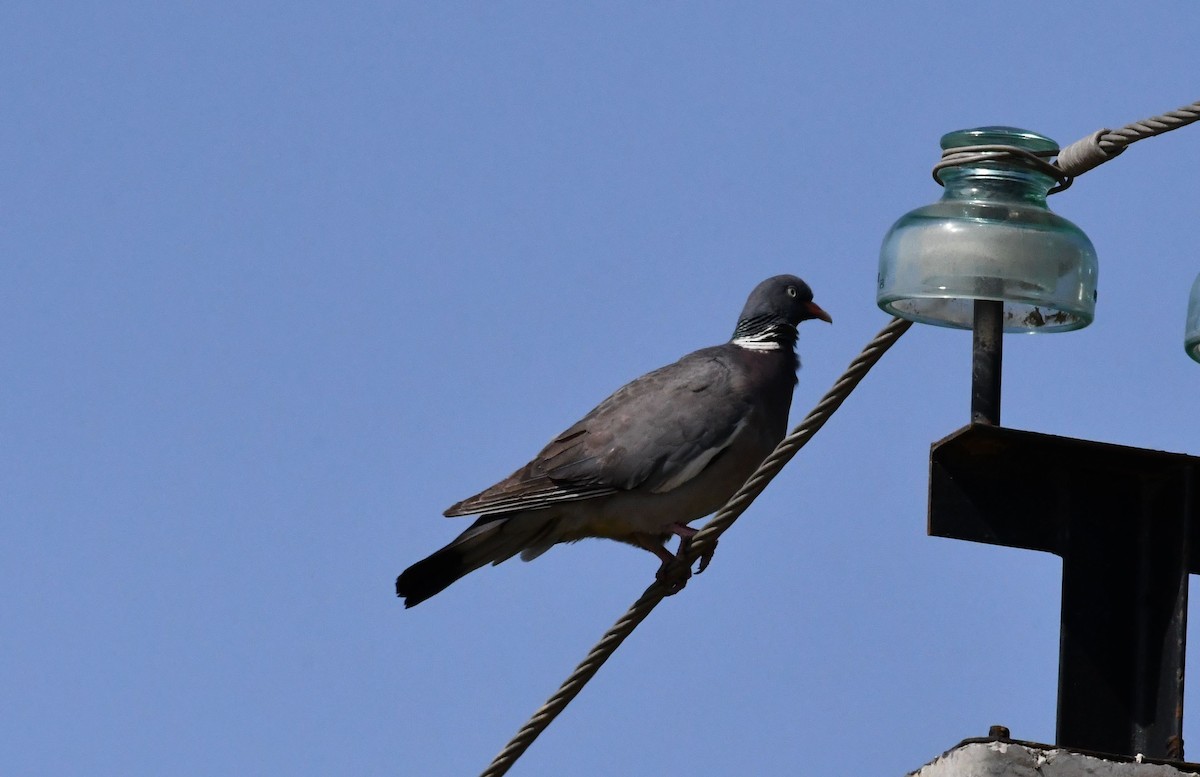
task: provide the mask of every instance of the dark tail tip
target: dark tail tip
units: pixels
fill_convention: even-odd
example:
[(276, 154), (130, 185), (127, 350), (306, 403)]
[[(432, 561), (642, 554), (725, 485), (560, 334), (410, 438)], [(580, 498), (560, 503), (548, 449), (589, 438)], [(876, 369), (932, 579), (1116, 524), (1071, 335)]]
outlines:
[(461, 554), (450, 548), (444, 548), (405, 570), (396, 580), (396, 595), (405, 599), (405, 608), (410, 608), (437, 594), (470, 571), (463, 563)]

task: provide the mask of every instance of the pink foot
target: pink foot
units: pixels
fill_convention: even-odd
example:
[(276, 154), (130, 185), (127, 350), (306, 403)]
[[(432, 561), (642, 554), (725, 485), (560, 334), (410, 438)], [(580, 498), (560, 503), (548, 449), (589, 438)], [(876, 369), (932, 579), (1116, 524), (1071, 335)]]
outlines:
[[(680, 537), (680, 545), (676, 557), (681, 558), (685, 557), (689, 548), (691, 539), (700, 531), (687, 525), (678, 523), (673, 523), (668, 526), (668, 530)], [(710, 563), (715, 552), (716, 544), (715, 541), (699, 558), (700, 564), (695, 574), (702, 574)]]

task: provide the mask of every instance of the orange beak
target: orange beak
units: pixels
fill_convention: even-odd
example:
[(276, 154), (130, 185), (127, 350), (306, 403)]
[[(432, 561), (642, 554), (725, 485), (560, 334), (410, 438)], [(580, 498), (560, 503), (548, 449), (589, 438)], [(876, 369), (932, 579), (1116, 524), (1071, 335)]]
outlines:
[(820, 319), (828, 323), (832, 324), (832, 319), (830, 315), (818, 305), (814, 302), (809, 301), (806, 306), (810, 318)]

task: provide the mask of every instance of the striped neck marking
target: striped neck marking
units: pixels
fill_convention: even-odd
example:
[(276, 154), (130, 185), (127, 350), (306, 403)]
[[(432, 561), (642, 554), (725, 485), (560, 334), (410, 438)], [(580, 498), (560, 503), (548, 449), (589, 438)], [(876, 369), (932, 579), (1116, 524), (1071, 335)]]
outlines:
[(797, 331), (795, 327), (780, 319), (772, 316), (760, 316), (739, 321), (731, 340), (732, 344), (753, 351), (775, 351), (794, 346), (797, 338)]
[(755, 351), (770, 351), (782, 349), (783, 345), (777, 338), (776, 332), (770, 331), (765, 331), (759, 333), (742, 336), (734, 337), (731, 342), (736, 345), (745, 349)]

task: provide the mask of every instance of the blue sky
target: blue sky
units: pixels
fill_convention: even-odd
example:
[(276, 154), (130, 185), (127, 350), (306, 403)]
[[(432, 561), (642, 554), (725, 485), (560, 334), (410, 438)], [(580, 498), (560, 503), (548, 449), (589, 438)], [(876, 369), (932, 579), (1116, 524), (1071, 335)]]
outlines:
[[(624, 381), (728, 336), (748, 290), (773, 273), (802, 275), (837, 323), (804, 325), (795, 423), (887, 319), (873, 304), (878, 244), (896, 217), (941, 195), (929, 175), (943, 132), (987, 124), (1015, 124), (1066, 142), (1197, 100), (1195, 3), (1174, 0), (1117, 16), (1080, 2), (996, 5), (952, 3), (286, 3), (6, 3), (0, 11), (2, 334), (0, 612), (0, 763), (5, 775), (457, 775), (478, 773), (652, 579), (657, 562), (643, 551), (594, 540), (478, 572), (409, 612), (392, 594), (395, 574), (453, 537), (466, 524), (440, 511), (507, 474)], [(917, 326), (723, 539), (711, 569), (653, 614), (511, 772), (515, 775), (901, 774), (998, 722), (1022, 739), (1053, 740), (1060, 561), (1052, 556), (926, 537), (927, 447), (968, 420), (969, 335)], [(1200, 268), (1195, 242), (1200, 128), (1142, 142), (1051, 201), (1090, 235), (1101, 258), (1097, 322), (1072, 335), (1007, 338), (1004, 423), (1008, 426), (1199, 454), (1200, 419), (1191, 407), (1200, 370), (1181, 350), (1187, 290)]]

